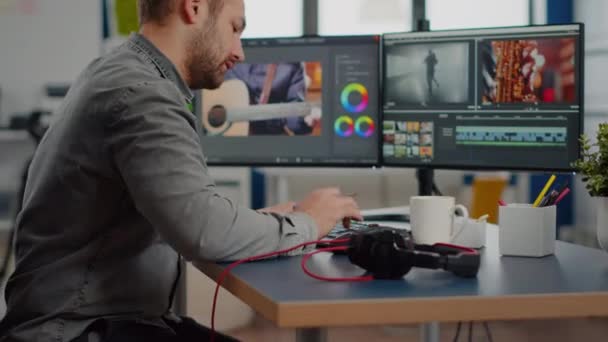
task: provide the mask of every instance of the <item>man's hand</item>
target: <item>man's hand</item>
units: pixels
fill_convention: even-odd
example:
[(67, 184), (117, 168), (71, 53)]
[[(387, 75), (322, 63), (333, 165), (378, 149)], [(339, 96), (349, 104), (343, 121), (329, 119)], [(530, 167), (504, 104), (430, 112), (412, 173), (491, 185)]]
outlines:
[(288, 203), (277, 204), (277, 205), (257, 210), (258, 212), (273, 213), (279, 214), (282, 215), (288, 214), (293, 212), (296, 205), (296, 203), (294, 202), (286, 202)]
[(311, 114), (306, 115), (304, 118), (305, 123), (310, 127), (314, 127), (315, 125), (320, 123), (321, 119), (321, 112), (320, 108), (316, 107), (312, 107)]
[(301, 211), (310, 215), (314, 220), (318, 227), (319, 239), (328, 234), (331, 229), (340, 221), (346, 218), (348, 219), (352, 218), (358, 220), (363, 220), (358, 205), (352, 196), (342, 194), (338, 188), (325, 188), (316, 190), (311, 193), (302, 201), (297, 204), (295, 211)]

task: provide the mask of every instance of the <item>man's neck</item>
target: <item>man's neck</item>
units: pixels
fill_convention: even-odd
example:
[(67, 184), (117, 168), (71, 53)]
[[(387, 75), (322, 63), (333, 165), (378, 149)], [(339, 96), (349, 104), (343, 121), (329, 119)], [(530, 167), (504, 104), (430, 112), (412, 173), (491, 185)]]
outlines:
[(185, 50), (182, 45), (182, 39), (178, 38), (182, 35), (175, 30), (177, 29), (171, 28), (167, 25), (163, 26), (155, 24), (144, 24), (140, 29), (139, 33), (147, 39), (167, 57), (175, 66), (182, 79), (188, 83), (189, 79), (189, 75), (185, 66), (185, 62), (186, 58), (183, 52)]

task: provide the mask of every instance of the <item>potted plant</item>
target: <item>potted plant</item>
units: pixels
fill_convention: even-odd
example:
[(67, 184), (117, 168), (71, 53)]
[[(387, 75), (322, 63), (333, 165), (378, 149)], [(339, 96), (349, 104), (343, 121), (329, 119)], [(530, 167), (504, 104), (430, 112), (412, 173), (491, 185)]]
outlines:
[(598, 242), (603, 249), (608, 251), (608, 123), (601, 123), (597, 133), (597, 142), (592, 144), (588, 136), (584, 135), (580, 138), (581, 146), (581, 158), (573, 164), (574, 168), (578, 170), (582, 175), (582, 179), (590, 195), (597, 199), (597, 221), (596, 225)]

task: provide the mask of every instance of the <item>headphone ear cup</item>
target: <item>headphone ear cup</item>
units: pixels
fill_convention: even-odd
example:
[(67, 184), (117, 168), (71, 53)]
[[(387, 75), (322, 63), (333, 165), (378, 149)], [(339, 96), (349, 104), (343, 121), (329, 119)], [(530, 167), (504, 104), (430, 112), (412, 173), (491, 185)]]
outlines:
[(480, 266), (480, 254), (460, 254), (462, 255), (455, 256), (449, 255), (447, 258), (447, 262), (445, 268), (446, 270), (451, 272), (458, 276), (465, 277), (476, 277)]
[(375, 278), (385, 278), (390, 277), (391, 271), (393, 267), (393, 263), (392, 259), (393, 253), (393, 247), (387, 243), (383, 241), (374, 241), (371, 246), (370, 254), (372, 262), (372, 266), (371, 270)]
[(347, 251), (350, 262), (366, 270), (371, 271), (372, 265), (372, 258), (371, 254), (373, 239), (367, 234), (356, 234), (351, 237), (350, 242), (350, 246)]
[(407, 249), (398, 249), (395, 243), (395, 239), (400, 237), (389, 231), (381, 231), (376, 233), (356, 235), (351, 238), (351, 245), (347, 253), (351, 262), (363, 268), (372, 274), (376, 279), (397, 279), (402, 277), (408, 273), (414, 264), (414, 256), (413, 252)]

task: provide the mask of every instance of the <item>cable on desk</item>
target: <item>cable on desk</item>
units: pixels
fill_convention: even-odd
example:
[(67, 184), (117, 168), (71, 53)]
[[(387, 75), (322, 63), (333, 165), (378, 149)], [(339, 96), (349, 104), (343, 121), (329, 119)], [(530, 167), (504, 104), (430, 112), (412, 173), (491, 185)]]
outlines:
[(314, 274), (307, 269), (306, 263), (310, 257), (315, 254), (323, 252), (327, 252), (345, 250), (349, 247), (343, 246), (339, 246), (337, 247), (331, 247), (319, 249), (313, 252), (304, 255), (301, 261), (301, 266), (304, 272), (309, 276), (315, 279), (327, 281), (344, 281), (355, 282), (370, 281), (374, 279), (371, 275), (366, 276), (348, 277), (329, 277), (321, 276)]
[[(328, 244), (328, 245), (348, 242), (351, 239), (334, 239), (330, 240), (320, 240), (302, 243), (293, 247), (246, 258), (234, 262), (228, 265), (216, 279), (216, 286), (213, 298), (211, 318), (211, 332), (210, 341), (215, 342), (215, 314), (218, 295), (220, 286), (232, 269), (241, 264), (248, 262), (284, 254), (297, 249), (305, 247), (309, 245), (324, 244)], [(330, 247), (314, 251), (305, 255), (302, 259), (302, 268), (306, 274), (316, 279), (336, 281), (364, 281), (373, 280), (372, 276), (345, 278), (328, 278), (316, 275), (315, 275), (308, 270), (305, 265), (306, 261), (313, 255), (322, 252), (347, 249), (347, 247), (341, 246), (339, 247)]]
[(473, 321), (471, 321), (469, 322), (468, 333), (468, 342), (472, 342), (473, 340)]

